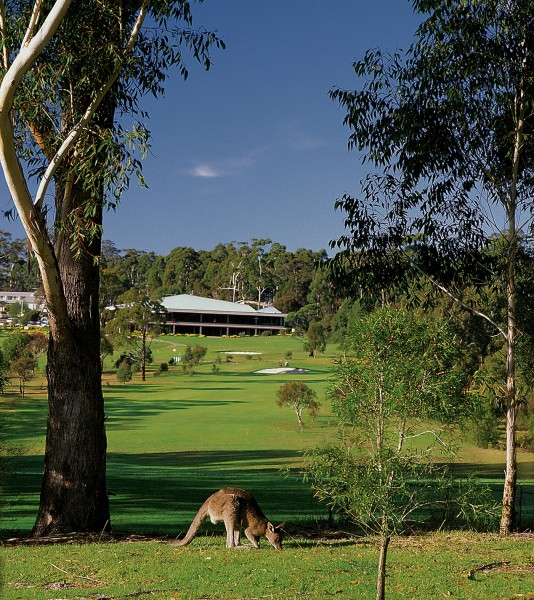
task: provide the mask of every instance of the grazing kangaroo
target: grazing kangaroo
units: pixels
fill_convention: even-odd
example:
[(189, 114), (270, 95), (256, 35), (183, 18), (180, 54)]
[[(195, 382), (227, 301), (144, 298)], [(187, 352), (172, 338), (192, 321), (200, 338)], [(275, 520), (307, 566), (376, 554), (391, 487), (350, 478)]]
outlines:
[(282, 528), (285, 523), (275, 527), (266, 518), (253, 496), (247, 491), (237, 488), (224, 488), (213, 494), (203, 503), (191, 524), (187, 533), (183, 539), (178, 541), (177, 545), (184, 546), (190, 543), (198, 532), (203, 522), (209, 517), (213, 525), (223, 520), (227, 533), (226, 548), (233, 548), (239, 546), (241, 529), (243, 528), (246, 536), (255, 548), (259, 548), (259, 538), (263, 534), (276, 550), (281, 550), (282, 538)]

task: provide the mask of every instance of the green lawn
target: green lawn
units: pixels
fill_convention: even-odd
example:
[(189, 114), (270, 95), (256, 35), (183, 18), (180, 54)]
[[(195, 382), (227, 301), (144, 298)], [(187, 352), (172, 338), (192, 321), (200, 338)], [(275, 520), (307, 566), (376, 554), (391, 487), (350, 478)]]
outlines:
[[(2, 598), (119, 598), (148, 596), (166, 598), (323, 598), (334, 595), (343, 598), (372, 598), (376, 571), (376, 550), (373, 540), (303, 538), (302, 531), (321, 532), (327, 510), (316, 502), (296, 471), (303, 461), (301, 452), (335, 435), (335, 423), (324, 396), (335, 347), (313, 360), (302, 349), (302, 341), (288, 337), (211, 339), (168, 335), (154, 342), (154, 360), (145, 383), (136, 375), (130, 384), (118, 384), (110, 358), (106, 361), (103, 387), (106, 399), (108, 442), (108, 478), (113, 530), (118, 534), (158, 535), (158, 540), (47, 546), (26, 545), (2, 548), (4, 575)], [(389, 553), (388, 598), (534, 598), (532, 538), (500, 538), (490, 535), (445, 533), (395, 540)], [(46, 418), (45, 382), (43, 369), (30, 386), (23, 402), (12, 385), (2, 397), (3, 433), (15, 455), (8, 461), (12, 471), (4, 487), (0, 538), (29, 533), (37, 510)], [(206, 524), (198, 538), (187, 548), (172, 546), (170, 541), (185, 529), (207, 495), (227, 484), (251, 489), (267, 516), (274, 522), (286, 521), (289, 537), (281, 554), (265, 546), (258, 552), (224, 549), (223, 527)], [(293, 412), (276, 407), (276, 389), (296, 377), (314, 388), (323, 405), (317, 420), (300, 432)], [(473, 448), (465, 432), (459, 471), (477, 473), (498, 487), (503, 475), (504, 452)], [(208, 353), (194, 376), (185, 375), (178, 365), (160, 377), (152, 375), (161, 363), (180, 353), (184, 343), (207, 345)], [(262, 375), (255, 372), (285, 361), (287, 352), (292, 352), (290, 366), (309, 370), (297, 375)], [(519, 475), (527, 491), (532, 489), (533, 454), (519, 453)], [(221, 355), (220, 374), (212, 374), (212, 365)]]
[[(301, 539), (288, 541), (281, 553), (265, 547), (258, 550), (226, 550), (222, 538), (202, 537), (184, 549), (163, 541), (133, 541), (121, 543), (66, 544), (55, 546), (19, 546), (0, 549), (4, 565), (2, 598), (6, 600), (25, 599), (93, 598), (246, 599), (266, 598), (320, 600), (330, 597), (367, 600), (374, 597), (377, 549), (372, 541), (348, 539), (324, 540)], [(455, 533), (413, 537), (393, 540), (390, 550), (386, 594), (392, 600), (443, 598), (471, 600), (534, 598), (533, 547), (532, 538), (499, 538), (495, 536)]]
[[(290, 337), (224, 338), (202, 338), (182, 336), (165, 336), (153, 342), (154, 360), (144, 383), (136, 374), (133, 381), (125, 385), (118, 383), (109, 358), (104, 379), (108, 440), (108, 484), (114, 530), (175, 534), (184, 529), (198, 506), (208, 494), (228, 484), (253, 490), (267, 515), (274, 520), (312, 521), (324, 518), (326, 513), (312, 498), (309, 490), (295, 474), (287, 475), (287, 469), (302, 464), (302, 450), (322, 442), (332, 434), (332, 417), (325, 401), (316, 422), (307, 421), (303, 433), (298, 430), (296, 417), (291, 410), (276, 407), (276, 390), (287, 381), (297, 378), (316, 390), (318, 397), (322, 399), (335, 348), (313, 360), (302, 349), (302, 341)], [(31, 528), (37, 507), (46, 418), (43, 375), (29, 385), (29, 393), (23, 402), (11, 387), (3, 401), (10, 443), (24, 450), (13, 462), (15, 472), (5, 487), (6, 505), (1, 529), (23, 533)], [(152, 375), (160, 363), (179, 353), (185, 343), (193, 345), (199, 343), (210, 349), (193, 377), (183, 373), (180, 366), (171, 367), (170, 372), (158, 377)], [(286, 352), (292, 352), (289, 366), (306, 368), (308, 372), (297, 375), (273, 375), (255, 374), (258, 370), (277, 367), (279, 361), (286, 361)], [(212, 374), (212, 365), (217, 356), (222, 356), (219, 375)], [(260, 352), (253, 355), (223, 353), (228, 352)]]
[[(302, 340), (286, 336), (239, 338), (207, 338), (183, 336), (163, 336), (153, 343), (154, 360), (144, 383), (136, 373), (133, 381), (125, 385), (118, 383), (109, 357), (106, 361), (104, 379), (108, 440), (108, 479), (113, 527), (117, 531), (174, 535), (183, 530), (205, 497), (222, 486), (231, 485), (247, 488), (254, 492), (267, 515), (273, 520), (287, 521), (294, 528), (324, 520), (326, 509), (317, 503), (294, 469), (302, 464), (302, 450), (320, 444), (335, 434), (335, 423), (324, 395), (331, 365), (337, 351), (333, 346), (317, 358), (310, 358), (302, 348)], [(25, 533), (31, 529), (37, 508), (46, 419), (46, 405), (44, 371), (42, 367), (39, 377), (29, 383), (27, 396), (23, 402), (12, 385), (1, 398), (4, 416), (4, 434), (18, 455), (9, 462), (13, 472), (5, 486), (3, 511), (0, 534)], [(305, 431), (299, 432), (293, 411), (276, 406), (276, 389), (294, 378), (303, 381), (315, 390), (323, 405), (316, 422), (307, 421)], [(475, 449), (465, 437), (459, 472), (475, 472), (494, 485), (498, 497), (504, 462), (503, 451)], [(160, 377), (153, 376), (160, 363), (182, 353), (184, 344), (198, 344), (209, 348), (204, 361), (192, 376), (183, 373), (179, 364)], [(523, 519), (528, 525), (532, 519), (533, 454), (519, 453), (519, 476), (525, 487)], [(292, 353), (289, 366), (307, 369), (307, 373), (266, 375), (255, 372), (285, 361), (288, 352)], [(220, 356), (220, 372), (213, 375), (212, 364)]]

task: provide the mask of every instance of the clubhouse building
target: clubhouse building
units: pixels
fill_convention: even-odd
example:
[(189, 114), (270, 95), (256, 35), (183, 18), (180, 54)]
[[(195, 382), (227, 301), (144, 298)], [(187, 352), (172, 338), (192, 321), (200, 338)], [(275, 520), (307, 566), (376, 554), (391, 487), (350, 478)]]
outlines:
[(195, 334), (217, 337), (235, 335), (259, 335), (266, 331), (273, 335), (285, 330), (285, 319), (287, 315), (272, 307), (268, 307), (257, 310), (248, 305), (185, 294), (164, 297), (161, 302), (167, 311), (165, 328), (168, 333)]

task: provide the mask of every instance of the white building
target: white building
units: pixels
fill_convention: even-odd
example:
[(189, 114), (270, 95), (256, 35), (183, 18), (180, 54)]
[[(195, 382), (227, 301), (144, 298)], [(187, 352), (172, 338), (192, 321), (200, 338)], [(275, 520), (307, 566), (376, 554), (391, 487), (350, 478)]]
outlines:
[(23, 311), (27, 309), (34, 310), (42, 310), (44, 306), (44, 302), (41, 296), (36, 296), (34, 292), (21, 292), (17, 291), (13, 292), (7, 291), (0, 291), (0, 307), (4, 307), (10, 304), (20, 303)]
[(272, 306), (257, 310), (248, 305), (185, 294), (164, 297), (161, 303), (167, 311), (166, 328), (169, 333), (191, 333), (217, 337), (225, 335), (258, 335), (266, 331), (272, 334), (277, 334), (285, 329), (285, 315)]

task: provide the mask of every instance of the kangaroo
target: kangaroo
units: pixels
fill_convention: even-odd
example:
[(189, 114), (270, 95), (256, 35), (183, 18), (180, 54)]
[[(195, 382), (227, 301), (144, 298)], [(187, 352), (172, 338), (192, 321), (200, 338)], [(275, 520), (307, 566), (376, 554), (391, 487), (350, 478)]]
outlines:
[(177, 542), (177, 545), (184, 546), (190, 543), (198, 532), (203, 522), (209, 517), (213, 524), (223, 521), (227, 532), (226, 547), (231, 548), (238, 547), (240, 543), (241, 528), (254, 547), (258, 550), (260, 537), (262, 534), (277, 551), (282, 549), (282, 530), (285, 522), (276, 527), (265, 517), (258, 504), (250, 492), (237, 488), (224, 488), (213, 494), (203, 503), (192, 522), (185, 537)]

